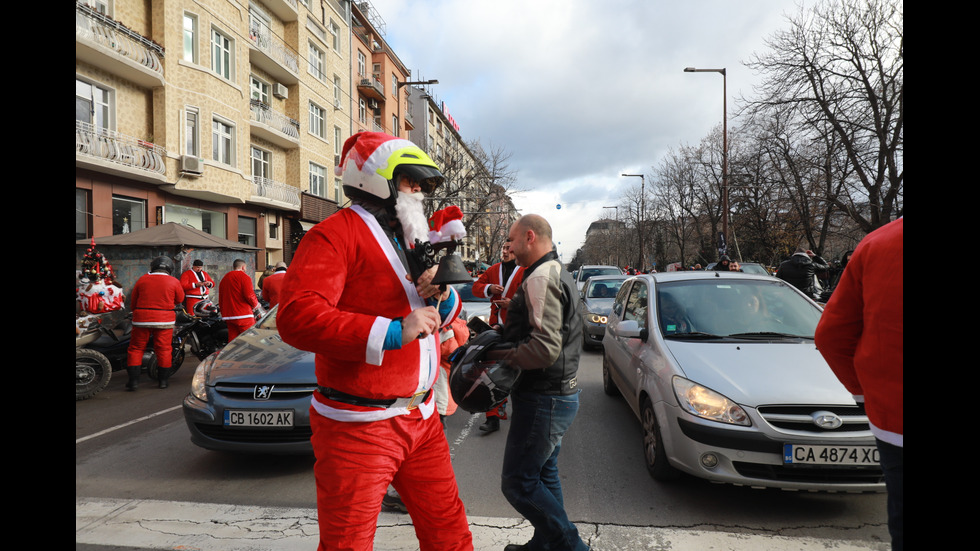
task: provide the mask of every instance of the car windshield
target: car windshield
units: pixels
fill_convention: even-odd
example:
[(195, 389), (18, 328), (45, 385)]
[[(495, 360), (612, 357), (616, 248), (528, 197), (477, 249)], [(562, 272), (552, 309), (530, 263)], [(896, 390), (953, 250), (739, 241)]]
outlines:
[(464, 302), (490, 302), (490, 298), (486, 297), (479, 297), (474, 295), (472, 291), (473, 282), (469, 283), (459, 284), (453, 285), (460, 297), (460, 300)]
[(620, 289), (623, 281), (619, 280), (600, 280), (598, 281), (591, 281), (587, 290), (586, 295), (587, 298), (615, 298)]
[(746, 273), (762, 275), (769, 275), (768, 271), (762, 266), (758, 264), (741, 264), (740, 268), (743, 273)]
[(619, 275), (623, 272), (615, 268), (588, 268), (580, 270), (579, 277), (579, 281), (585, 281), (591, 277), (603, 275)]
[(727, 337), (732, 336), (745, 337), (783, 335), (812, 338), (821, 314), (821, 310), (780, 281), (744, 280), (700, 280), (669, 282), (658, 285), (656, 296), (660, 328), (666, 336), (694, 335)]

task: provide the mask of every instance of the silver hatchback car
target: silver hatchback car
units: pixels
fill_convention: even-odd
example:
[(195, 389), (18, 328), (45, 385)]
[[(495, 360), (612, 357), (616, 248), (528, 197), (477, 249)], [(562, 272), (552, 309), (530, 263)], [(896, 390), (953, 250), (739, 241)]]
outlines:
[(716, 482), (794, 490), (859, 492), (885, 492), (884, 483), (874, 439), (865, 413), (834, 375), (814, 345), (813, 334), (822, 312), (819, 306), (790, 285), (774, 277), (730, 272), (694, 272), (653, 273), (627, 279), (615, 300), (604, 335), (603, 377), (606, 394), (623, 396), (642, 423), (645, 462), (650, 473), (657, 480), (672, 480), (682, 472)]

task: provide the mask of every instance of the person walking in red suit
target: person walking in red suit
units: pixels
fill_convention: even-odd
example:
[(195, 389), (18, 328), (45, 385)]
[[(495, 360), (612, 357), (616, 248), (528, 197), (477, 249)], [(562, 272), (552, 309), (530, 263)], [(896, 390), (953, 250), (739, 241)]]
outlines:
[(278, 304), (281, 288), (287, 269), (286, 263), (281, 261), (276, 264), (274, 272), (263, 280), (262, 285), (262, 297), (270, 309)]
[(187, 313), (194, 315), (194, 306), (199, 302), (208, 298), (209, 289), (213, 288), (215, 283), (211, 277), (204, 269), (204, 262), (199, 259), (194, 260), (191, 270), (186, 271), (181, 275), (180, 280), (185, 296), (184, 308)]
[[(501, 262), (493, 265), (484, 272), (473, 285), (472, 289), (473, 295), (491, 298), (491, 304), (489, 324), (493, 326), (504, 324), (508, 307), (511, 299), (521, 284), (525, 267), (516, 266), (516, 260), (512, 253), (509, 242), (503, 245), (501, 253)], [(506, 399), (499, 406), (487, 412), (485, 422), (478, 428), (487, 434), (498, 431), (500, 427), (500, 420), (506, 419)]]
[(243, 259), (236, 259), (233, 264), (233, 269), (222, 278), (219, 287), (219, 309), (222, 319), (226, 322), (229, 334), (228, 338), (229, 342), (255, 324), (255, 314), (261, 307), (255, 294), (253, 279), (246, 273), (247, 265)]
[(405, 502), (422, 550), (472, 550), (473, 546), (464, 505), (460, 499), (447, 442), (435, 406), (433, 387), (440, 370), (439, 330), (455, 320), (462, 306), (454, 289), (431, 284), (437, 267), (423, 268), (411, 247), (416, 241), (427, 242), (427, 223), (422, 206), (422, 193), (431, 194), (444, 178), (427, 154), (410, 141), (376, 132), (361, 132), (346, 140), (337, 173), (353, 206), (339, 210), (304, 235), (291, 262), (280, 297), (277, 324), (282, 340), (298, 349), (314, 352), (319, 389), (313, 396), (310, 412), (315, 465), (320, 551), (338, 549), (371, 550), (384, 495), (390, 483)]
[(175, 308), (184, 301), (184, 293), (180, 283), (172, 274), (175, 266), (173, 260), (161, 255), (151, 262), (150, 272), (139, 278), (130, 293), (130, 307), (133, 313), (131, 338), (127, 351), (127, 368), (128, 381), (125, 388), (129, 391), (135, 391), (138, 387), (144, 351), (152, 338), (152, 347), (157, 358), (159, 388), (167, 388), (173, 360), (172, 338), (176, 315)]

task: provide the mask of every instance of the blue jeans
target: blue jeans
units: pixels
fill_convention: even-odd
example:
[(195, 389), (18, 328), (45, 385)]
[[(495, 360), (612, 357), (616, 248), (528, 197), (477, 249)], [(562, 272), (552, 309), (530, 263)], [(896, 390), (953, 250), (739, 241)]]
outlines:
[(580, 538), (576, 527), (568, 518), (563, 506), (563, 497), (557, 464), (562, 438), (576, 416), (579, 405), (578, 393), (565, 396), (544, 395), (530, 392), (518, 392), (511, 395), (512, 411), (502, 470), (502, 492), (513, 507), (531, 523), (535, 530), (527, 548), (533, 550), (559, 550), (578, 551), (587, 550), (588, 546)]

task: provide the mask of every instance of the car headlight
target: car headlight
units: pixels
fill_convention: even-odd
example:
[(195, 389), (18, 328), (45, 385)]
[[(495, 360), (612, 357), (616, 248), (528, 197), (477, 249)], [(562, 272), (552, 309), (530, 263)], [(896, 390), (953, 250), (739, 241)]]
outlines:
[(206, 384), (210, 372), (218, 353), (216, 352), (209, 356), (198, 365), (193, 376), (191, 386), (191, 394), (196, 398), (205, 402), (207, 401), (206, 390)]
[(680, 406), (691, 414), (706, 419), (719, 422), (744, 426), (751, 426), (751, 420), (741, 406), (724, 396), (712, 390), (679, 376), (675, 376), (672, 381), (675, 394)]
[(593, 313), (588, 313), (586, 317), (589, 322), (597, 324), (606, 324), (608, 319), (606, 315), (599, 314)]

